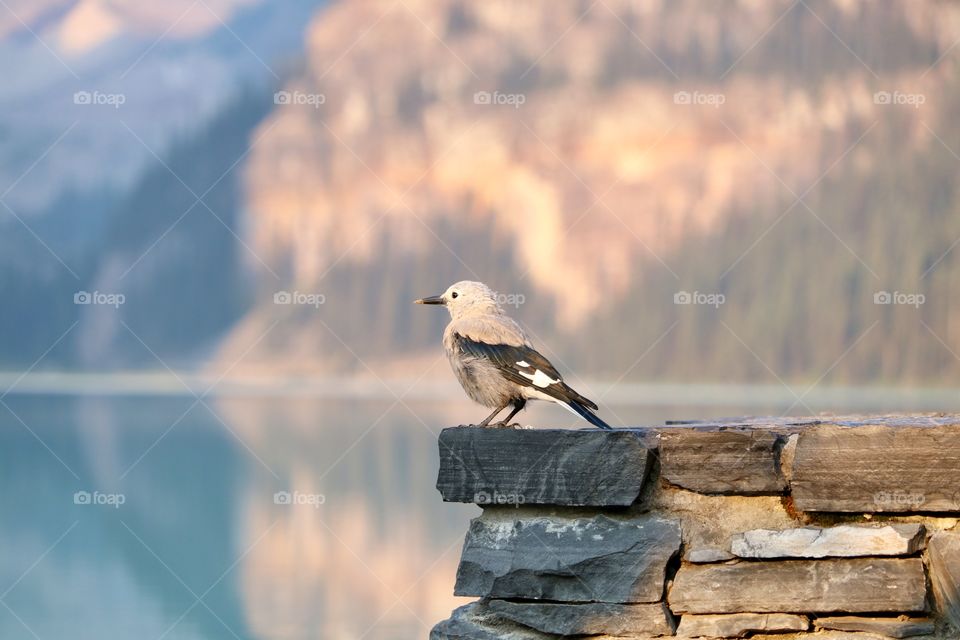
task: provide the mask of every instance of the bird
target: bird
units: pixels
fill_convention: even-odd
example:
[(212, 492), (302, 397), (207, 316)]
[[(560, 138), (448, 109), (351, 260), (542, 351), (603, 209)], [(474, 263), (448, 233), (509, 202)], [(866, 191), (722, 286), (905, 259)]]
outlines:
[[(493, 410), (478, 426), (508, 427), (512, 418), (525, 407), (529, 399), (555, 402), (595, 426), (605, 430), (613, 428), (594, 413), (599, 408), (596, 404), (570, 387), (549, 360), (536, 350), (520, 325), (503, 311), (498, 294), (485, 284), (474, 281), (460, 281), (450, 286), (443, 294), (414, 300), (415, 304), (446, 306), (452, 319), (443, 333), (443, 346), (454, 373), (467, 395), (474, 401)], [(491, 425), (491, 421), (511, 404), (513, 409), (505, 419)]]

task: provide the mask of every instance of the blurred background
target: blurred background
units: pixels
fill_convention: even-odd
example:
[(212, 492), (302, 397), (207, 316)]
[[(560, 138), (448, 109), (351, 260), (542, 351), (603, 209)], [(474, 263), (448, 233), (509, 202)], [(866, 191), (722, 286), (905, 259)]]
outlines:
[[(452, 596), (456, 560), (473, 506), (442, 504), (435, 488), (438, 430), (486, 416), (458, 390), (439, 347), (446, 312), (410, 304), (461, 279), (482, 280), (501, 292), (504, 305), (573, 385), (599, 402), (603, 418), (620, 426), (738, 415), (959, 410), (960, 402), (960, 264), (960, 3), (949, 1), (796, 0), (394, 1), (248, 0), (0, 0), (0, 607), (2, 638), (420, 639), (461, 600)], [(526, 425), (580, 427), (563, 410), (539, 406), (520, 415)]]

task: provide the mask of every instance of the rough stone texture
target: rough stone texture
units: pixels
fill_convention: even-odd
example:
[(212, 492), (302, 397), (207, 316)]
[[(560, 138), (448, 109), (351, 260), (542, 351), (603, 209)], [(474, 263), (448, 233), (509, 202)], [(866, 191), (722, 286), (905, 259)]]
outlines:
[(754, 632), (777, 632), (806, 631), (809, 627), (809, 619), (805, 616), (781, 613), (736, 613), (732, 614), (711, 615), (691, 614), (683, 616), (677, 629), (677, 635), (683, 637), (740, 638)]
[(824, 629), (846, 631), (860, 631), (877, 633), (893, 638), (904, 638), (935, 633), (935, 625), (932, 620), (925, 618), (909, 618), (905, 616), (898, 618), (886, 618), (851, 616), (818, 617), (815, 621), (816, 629)]
[[(701, 617), (776, 616), (822, 616), (816, 631), (762, 629), (748, 632), (750, 640), (887, 640), (905, 632), (931, 632), (930, 623), (919, 617), (929, 605), (936, 630), (916, 640), (960, 640), (960, 508), (950, 510), (960, 492), (953, 469), (960, 416), (934, 415), (796, 419), (738, 418), (722, 423), (701, 423), (622, 431), (618, 437), (656, 452), (658, 441), (685, 432), (702, 442), (705, 433), (758, 433), (753, 440), (776, 437), (770, 449), (787, 484), (797, 486), (799, 505), (781, 492), (736, 493), (706, 488), (714, 480), (731, 487), (729, 470), (708, 470), (688, 488), (668, 482), (643, 481), (617, 508), (600, 510), (573, 495), (586, 490), (597, 503), (610, 484), (569, 485), (568, 478), (608, 469), (610, 457), (574, 461), (589, 472), (569, 472), (572, 460), (549, 448), (569, 445), (580, 453), (581, 444), (605, 435), (593, 430), (577, 432), (453, 429), (504, 440), (497, 447), (512, 449), (511, 438), (539, 437), (537, 455), (559, 456), (546, 464), (564, 468), (557, 480), (543, 475), (534, 484), (471, 484), (464, 481), (452, 490), (468, 501), (485, 491), (491, 502), (530, 502), (517, 508), (489, 504), (467, 538), (456, 593), (494, 597), (459, 611), (435, 628), (432, 639), (558, 640), (563, 635), (597, 640), (651, 639), (671, 623), (658, 600), (669, 601), (688, 621), (683, 633)], [(624, 523), (644, 521), (669, 524), (668, 553), (646, 536), (620, 530)], [(804, 491), (809, 499), (839, 502), (854, 511), (843, 517), (802, 513)], [(668, 558), (678, 550), (677, 526), (682, 529), (684, 562), (662, 596)], [(657, 627), (628, 623), (624, 619), (659, 612)], [(617, 592), (597, 604), (583, 600), (607, 588)], [(556, 441), (556, 435), (579, 434), (585, 441)], [(717, 453), (702, 445), (703, 467)], [(462, 472), (480, 464), (463, 454)], [(751, 559), (741, 560), (729, 554), (732, 544)], [(889, 516), (863, 517), (862, 512), (898, 511)], [(533, 506), (538, 501), (573, 503), (555, 507)], [(931, 535), (921, 559), (923, 526)], [(658, 469), (657, 458), (647, 453), (643, 461)], [(624, 604), (624, 594), (644, 600)], [(881, 557), (884, 553), (914, 556), (909, 558)], [(951, 629), (946, 617), (952, 614), (957, 629)], [(936, 597), (924, 597), (929, 583)], [(822, 477), (826, 487), (811, 482)], [(898, 620), (900, 613), (917, 617)]]
[(728, 551), (719, 548), (705, 547), (690, 550), (685, 558), (688, 562), (695, 563), (711, 563), (728, 561), (736, 557)]
[[(434, 626), (429, 636), (429, 640), (558, 640), (561, 636), (541, 632), (510, 620), (490, 608), (489, 604), (477, 601), (455, 609), (450, 617)], [(627, 637), (631, 640), (654, 640), (661, 635), (638, 632), (631, 632), (627, 636), (597, 635), (590, 636), (591, 640), (605, 640), (611, 638)], [(781, 637), (776, 640), (791, 640)]]
[(791, 612), (797, 613), (866, 612), (912, 612), (925, 610), (926, 583), (922, 561), (918, 558), (900, 559), (858, 559), (794, 560), (731, 563), (716, 565), (683, 565), (677, 573), (668, 598), (671, 610), (677, 613)]
[(600, 515), (590, 518), (566, 518), (558, 516), (513, 516), (509, 507), (492, 514), (492, 509), (472, 521), (465, 542), (456, 581), (455, 595), (503, 598), (542, 599), (558, 601), (633, 603), (655, 602), (661, 600), (664, 591), (665, 571), (668, 560), (679, 551), (681, 541), (679, 521), (648, 514), (631, 518), (615, 519)]
[(786, 510), (782, 495), (743, 496), (702, 494), (679, 488), (652, 483), (654, 490), (647, 500), (646, 491), (643, 506), (658, 514), (682, 519), (685, 551), (707, 548), (729, 550), (731, 537), (746, 530), (761, 528), (780, 530), (797, 526), (797, 521)]
[(548, 633), (560, 635), (591, 635), (606, 634), (616, 636), (630, 635), (639, 633), (654, 636), (672, 636), (675, 630), (670, 612), (664, 603), (646, 604), (624, 604), (592, 603), (574, 604), (515, 602), (500, 600), (490, 600), (487, 605), (489, 610), (508, 620)]
[(751, 494), (778, 493), (784, 491), (787, 484), (780, 470), (778, 453), (784, 439), (775, 432), (761, 428), (741, 428), (731, 427), (722, 429), (704, 428), (672, 428), (662, 430), (660, 444), (661, 476), (666, 482), (694, 491), (711, 494)]
[(925, 530), (921, 524), (890, 524), (883, 526), (857, 525), (843, 525), (829, 528), (807, 527), (780, 530), (756, 529), (734, 536), (731, 543), (731, 550), (734, 555), (744, 558), (813, 558), (836, 557), (890, 556), (911, 555), (923, 549)]
[[(806, 638), (810, 640), (889, 640), (889, 637), (878, 635), (874, 633), (856, 632), (847, 632), (827, 630), (822, 630), (814, 635), (812, 634), (806, 634), (795, 637), (799, 640)], [(794, 637), (785, 637), (779, 636), (775, 638), (768, 636), (763, 636), (764, 640), (794, 640)], [(760, 636), (756, 636), (750, 640), (759, 640)]]
[(650, 452), (643, 434), (635, 431), (500, 429), (473, 427), (456, 427), (442, 430), (439, 440), (440, 464), (437, 487), (445, 501), (484, 504), (542, 504), (588, 506), (626, 506), (632, 504), (639, 494), (649, 469)]
[(937, 532), (929, 539), (928, 550), (930, 579), (933, 593), (937, 603), (937, 608), (957, 631), (957, 635), (960, 636), (960, 532)]
[(929, 512), (960, 511), (960, 425), (916, 426), (869, 425), (852, 427), (830, 424), (805, 428), (799, 435), (790, 484), (796, 507), (803, 511), (852, 512)]
[(799, 434), (795, 433), (786, 438), (786, 440), (780, 452), (780, 469), (788, 485), (792, 481), (793, 467)]
[(454, 610), (449, 618), (435, 625), (430, 633), (429, 640), (549, 640), (555, 637), (506, 620), (489, 611), (482, 603), (474, 602)]

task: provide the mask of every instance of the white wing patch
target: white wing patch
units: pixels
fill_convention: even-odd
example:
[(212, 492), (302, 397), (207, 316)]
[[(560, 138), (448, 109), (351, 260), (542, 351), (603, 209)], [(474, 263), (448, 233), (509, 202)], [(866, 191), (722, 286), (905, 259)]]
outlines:
[(523, 376), (531, 380), (533, 385), (541, 388), (545, 388), (552, 384), (560, 383), (560, 379), (551, 379), (548, 375), (537, 369), (533, 375), (531, 375), (523, 371), (518, 372)]
[(528, 393), (530, 398), (543, 400), (555, 403), (559, 405), (568, 411), (573, 415), (581, 417), (576, 411), (565, 402), (532, 388), (528, 388), (526, 392)]
[(518, 362), (514, 363), (522, 367), (529, 367), (530, 365), (526, 361), (522, 360), (520, 361), (516, 361)]

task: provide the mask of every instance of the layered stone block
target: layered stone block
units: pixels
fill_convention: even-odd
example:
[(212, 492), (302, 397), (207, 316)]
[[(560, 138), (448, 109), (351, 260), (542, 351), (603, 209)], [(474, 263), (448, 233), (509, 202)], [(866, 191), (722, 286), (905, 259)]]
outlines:
[(590, 518), (536, 517), (515, 517), (505, 514), (485, 515), (472, 521), (464, 546), (454, 591), (456, 595), (502, 598), (539, 599), (568, 602), (645, 603), (661, 601), (663, 595), (668, 561), (679, 552), (681, 540), (679, 520), (650, 515), (616, 519), (601, 515)]
[(842, 512), (960, 512), (960, 425), (915, 426), (865, 425), (852, 426), (826, 424), (809, 427), (800, 432), (793, 463), (790, 487), (796, 508), (801, 511)]
[(647, 443), (656, 438), (632, 431), (568, 430), (530, 430), (457, 427), (442, 430), (439, 440), (440, 465), (437, 487), (446, 502), (471, 502), (482, 505), (511, 504), (539, 504), (585, 506), (626, 506), (632, 504), (640, 494), (649, 470), (651, 453)]
[(711, 613), (794, 612), (798, 613), (865, 612), (917, 612), (926, 610), (926, 578), (920, 558), (895, 559), (859, 558), (855, 559), (796, 560), (732, 563), (716, 565), (685, 565), (679, 569), (668, 597), (670, 608), (676, 613)]

